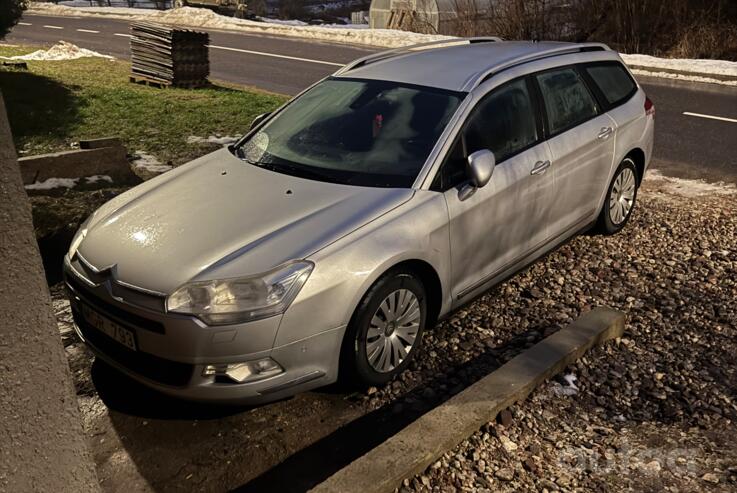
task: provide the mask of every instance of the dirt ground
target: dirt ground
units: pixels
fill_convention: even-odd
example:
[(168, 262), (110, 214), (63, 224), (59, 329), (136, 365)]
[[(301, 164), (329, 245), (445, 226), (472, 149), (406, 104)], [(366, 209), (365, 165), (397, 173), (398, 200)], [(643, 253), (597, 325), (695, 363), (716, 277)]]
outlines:
[(89, 442), (104, 491), (304, 491), (413, 420), (593, 306), (605, 304), (628, 313), (627, 335), (618, 343), (597, 349), (567, 370), (569, 380), (551, 381), (505, 415), (502, 423), (490, 423), (419, 476), (406, 481), (403, 490), (433, 491), (526, 490), (608, 490), (612, 489), (696, 491), (708, 488), (727, 491), (735, 488), (737, 396), (737, 303), (737, 195), (734, 189), (651, 176), (641, 190), (639, 206), (626, 230), (613, 237), (582, 235), (521, 274), (499, 286), (428, 331), (420, 355), (403, 375), (385, 388), (354, 392), (331, 387), (258, 408), (213, 407), (180, 402), (154, 393), (95, 361), (72, 332), (70, 312), (59, 285), (51, 288), (59, 326), (72, 370)]

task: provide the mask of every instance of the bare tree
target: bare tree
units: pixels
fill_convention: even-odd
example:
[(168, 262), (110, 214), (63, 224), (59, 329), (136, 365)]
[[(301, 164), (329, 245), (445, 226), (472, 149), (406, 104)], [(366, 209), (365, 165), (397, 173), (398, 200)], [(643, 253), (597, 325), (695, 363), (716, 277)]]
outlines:
[(265, 0), (248, 0), (248, 9), (251, 14), (258, 16), (264, 16), (268, 14), (268, 10), (267, 5)]
[(391, 28), (409, 30), (422, 33), (464, 36), (495, 35), (508, 39), (582, 41), (598, 41), (606, 43), (620, 51), (684, 57), (699, 57), (737, 59), (737, 1), (733, 0), (453, 0), (448, 11), (436, 12), (436, 2), (432, 0), (397, 0), (393, 5)]
[(302, 0), (281, 0), (279, 8), (279, 17), (286, 19), (296, 19), (305, 17), (306, 11), (304, 3)]

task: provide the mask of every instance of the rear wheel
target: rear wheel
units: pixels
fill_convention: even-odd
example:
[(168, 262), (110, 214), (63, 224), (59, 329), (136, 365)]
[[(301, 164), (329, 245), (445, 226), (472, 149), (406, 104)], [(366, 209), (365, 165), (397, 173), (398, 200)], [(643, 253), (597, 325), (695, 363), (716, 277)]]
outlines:
[(608, 189), (604, 204), (598, 222), (599, 230), (605, 234), (614, 234), (621, 230), (628, 222), (635, 205), (638, 188), (638, 178), (637, 169), (634, 162), (631, 158), (625, 158), (616, 171)]
[(411, 271), (399, 270), (387, 274), (374, 284), (362, 300), (353, 317), (346, 333), (343, 346), (343, 373), (356, 383), (364, 385), (383, 385), (406, 368), (418, 350), (427, 315), (425, 290), (419, 279)]

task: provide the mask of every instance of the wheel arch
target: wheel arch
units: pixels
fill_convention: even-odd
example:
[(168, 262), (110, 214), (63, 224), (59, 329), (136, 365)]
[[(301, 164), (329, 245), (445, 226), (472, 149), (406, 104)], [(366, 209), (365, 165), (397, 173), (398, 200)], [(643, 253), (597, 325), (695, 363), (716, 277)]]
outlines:
[(628, 152), (622, 159), (619, 163), (625, 159), (630, 158), (635, 164), (636, 169), (637, 173), (637, 183), (638, 187), (640, 186), (642, 181), (644, 177), (646, 160), (644, 151), (638, 147), (636, 147)]
[(427, 261), (417, 258), (410, 258), (395, 261), (379, 270), (379, 273), (372, 276), (370, 281), (365, 284), (354, 304), (349, 320), (348, 324), (353, 323), (356, 313), (362, 301), (370, 290), (382, 279), (387, 275), (395, 271), (402, 270), (407, 270), (414, 274), (418, 277), (426, 291), (427, 301), (427, 317), (426, 328), (432, 327), (438, 321), (443, 304), (443, 298), (442, 285), (439, 274), (433, 265)]
[(417, 276), (425, 289), (427, 300), (427, 317), (425, 329), (432, 328), (438, 320), (442, 305), (443, 297), (441, 280), (435, 268), (428, 261), (415, 258), (411, 258), (398, 261), (385, 268), (366, 285), (360, 295), (354, 307), (344, 334), (339, 357), (338, 372), (340, 380), (350, 377), (353, 373), (348, 363), (350, 356), (350, 346), (346, 338), (350, 332), (350, 328), (354, 323), (361, 303), (364, 298), (379, 281), (389, 274), (396, 271), (409, 271)]
[(431, 328), (437, 322), (440, 312), (442, 304), (442, 286), (439, 275), (433, 266), (429, 263), (423, 260), (417, 259), (410, 259), (399, 262), (379, 276), (379, 280), (385, 275), (394, 270), (406, 269), (417, 275), (426, 291), (427, 301), (427, 317), (426, 328)]

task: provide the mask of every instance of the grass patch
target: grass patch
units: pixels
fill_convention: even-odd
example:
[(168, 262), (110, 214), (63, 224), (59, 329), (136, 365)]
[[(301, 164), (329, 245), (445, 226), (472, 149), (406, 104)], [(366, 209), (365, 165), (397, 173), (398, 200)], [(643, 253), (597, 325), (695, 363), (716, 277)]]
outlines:
[[(154, 155), (161, 161), (179, 165), (209, 151), (212, 147), (186, 143), (187, 136), (231, 135), (244, 133), (255, 116), (272, 110), (286, 100), (284, 96), (226, 85), (194, 90), (150, 88), (128, 82), (130, 62), (95, 58), (68, 61), (29, 61), (29, 71), (0, 69), (0, 90), (4, 95), (16, 147), (20, 155), (29, 155), (70, 149), (72, 143), (84, 138), (119, 136), (131, 152), (141, 150)], [(12, 56), (33, 51), (38, 47), (0, 46), (0, 56)]]

